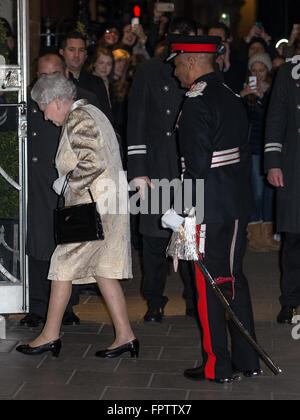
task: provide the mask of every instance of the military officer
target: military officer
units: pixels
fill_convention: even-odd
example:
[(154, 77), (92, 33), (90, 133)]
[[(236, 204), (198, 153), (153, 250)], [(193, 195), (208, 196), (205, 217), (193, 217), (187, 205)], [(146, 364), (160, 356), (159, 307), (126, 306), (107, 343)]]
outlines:
[[(173, 74), (173, 66), (165, 62), (168, 55), (168, 50), (163, 56), (149, 60), (142, 65), (136, 75), (132, 86), (129, 104), (127, 141), (128, 145), (128, 176), (130, 180), (134, 179), (139, 188), (143, 199), (145, 194), (150, 193), (150, 188), (146, 190), (146, 186), (152, 187), (150, 179), (171, 181), (178, 178), (180, 174), (180, 161), (177, 146), (177, 140), (175, 128), (185, 91), (181, 88)], [(160, 221), (162, 214), (151, 214), (151, 200), (149, 198), (149, 213), (140, 215), (140, 231), (142, 238), (144, 276), (142, 287), (142, 293), (148, 305), (148, 310), (144, 318), (145, 322), (161, 322), (168, 299), (164, 294), (168, 268), (165, 252), (170, 238), (170, 232), (162, 229)], [(173, 21), (171, 25), (171, 32), (196, 34), (196, 27), (193, 21), (180, 18)], [(187, 314), (193, 314), (193, 293), (190, 278), (189, 267), (183, 264), (185, 284), (186, 284), (185, 297), (187, 301)]]
[(273, 90), (267, 118), (265, 149), (265, 168), (268, 173), (268, 181), (277, 188), (277, 231), (283, 233), (282, 274), (282, 294), (280, 298), (282, 309), (276, 320), (280, 323), (291, 323), (297, 308), (300, 304), (300, 172), (299, 167), (300, 151), (299, 147), (300, 135), (300, 72), (299, 57), (295, 56), (292, 62), (284, 64), (279, 68)]
[[(179, 142), (180, 150), (185, 162), (184, 180), (191, 180), (194, 186), (197, 180), (204, 180), (204, 219), (198, 217), (197, 235), (200, 256), (217, 283), (231, 302), (232, 308), (253, 337), (255, 337), (254, 324), (250, 295), (247, 280), (243, 272), (243, 260), (246, 249), (246, 228), (253, 206), (250, 182), (250, 153), (248, 145), (248, 123), (247, 116), (240, 98), (218, 79), (214, 69), (214, 62), (222, 39), (215, 37), (189, 37), (171, 35), (173, 54), (169, 58), (175, 61), (175, 74), (181, 82), (182, 87), (190, 87), (185, 99), (179, 124)], [(258, 376), (260, 372), (258, 356), (232, 324), (232, 353), (228, 350), (225, 312), (212, 290), (208, 287), (202, 274), (196, 265), (196, 284), (198, 295), (198, 310), (203, 333), (203, 366), (185, 371), (185, 376), (190, 379), (199, 380), (209, 379), (221, 383), (233, 381), (233, 370), (242, 372), (245, 376)], [(174, 226), (171, 214), (169, 227), (176, 231), (180, 222)], [(196, 207), (196, 188), (190, 192)], [(168, 223), (169, 215), (163, 220)]]

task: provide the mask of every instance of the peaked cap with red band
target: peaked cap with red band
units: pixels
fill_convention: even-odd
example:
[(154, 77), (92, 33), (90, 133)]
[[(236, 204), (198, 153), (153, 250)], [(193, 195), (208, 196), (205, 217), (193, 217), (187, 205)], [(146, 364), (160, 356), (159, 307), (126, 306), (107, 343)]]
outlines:
[(201, 53), (216, 54), (220, 54), (220, 47), (222, 47), (222, 41), (220, 37), (210, 36), (196, 36), (180, 35), (172, 34), (168, 36), (171, 44), (171, 48), (172, 52), (167, 61), (173, 60), (177, 55), (187, 53)]

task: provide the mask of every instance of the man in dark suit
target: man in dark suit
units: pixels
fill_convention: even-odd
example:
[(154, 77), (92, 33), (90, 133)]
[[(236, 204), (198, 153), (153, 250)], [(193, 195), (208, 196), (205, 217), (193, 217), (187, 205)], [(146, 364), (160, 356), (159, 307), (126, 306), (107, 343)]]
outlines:
[(91, 74), (84, 70), (83, 67), (87, 58), (87, 47), (86, 40), (79, 32), (71, 32), (63, 39), (59, 52), (64, 58), (66, 65), (69, 79), (73, 81), (75, 85), (79, 87), (94, 93), (97, 97), (100, 104), (101, 111), (108, 117), (111, 122), (113, 122), (112, 112), (106, 88), (102, 79)]
[(268, 181), (277, 188), (277, 231), (283, 233), (282, 271), (282, 293), (280, 300), (282, 308), (277, 319), (278, 323), (291, 324), (297, 308), (300, 304), (300, 171), (299, 167), (300, 151), (299, 147), (300, 135), (300, 72), (299, 57), (295, 56), (292, 62), (284, 64), (279, 68), (273, 90), (267, 118), (265, 149), (265, 168), (268, 173)]
[[(248, 143), (248, 119), (240, 98), (219, 80), (214, 70), (215, 61), (221, 42), (220, 37), (194, 37), (172, 36), (172, 54), (176, 67), (175, 74), (181, 82), (182, 87), (190, 88), (186, 95), (179, 124), (179, 142), (181, 153), (185, 162), (184, 181), (191, 182), (194, 188), (199, 180), (204, 180), (204, 219), (198, 214), (197, 238), (200, 256), (209, 271), (230, 302), (232, 307), (241, 321), (255, 339), (254, 321), (248, 283), (243, 271), (243, 260), (247, 246), (246, 231), (247, 223), (253, 207), (250, 180), (251, 159)], [(225, 312), (211, 288), (207, 287), (206, 280), (196, 265), (196, 281), (199, 316), (203, 332), (203, 366), (185, 371), (185, 376), (190, 379), (199, 380), (209, 379), (221, 383), (233, 381), (233, 368), (248, 376), (258, 376), (260, 372), (258, 356), (234, 325), (231, 325), (232, 339), (232, 354), (228, 350)], [(179, 226), (172, 225), (172, 215), (166, 215), (163, 223), (176, 231)], [(196, 187), (190, 192), (194, 208), (198, 201)], [(178, 202), (176, 193), (174, 203)]]
[[(151, 186), (151, 179), (171, 181), (178, 178), (180, 173), (180, 157), (178, 153), (177, 142), (176, 123), (184, 96), (185, 90), (181, 88), (173, 74), (174, 70), (173, 66), (165, 61), (168, 55), (168, 48), (163, 56), (152, 59), (144, 63), (139, 69), (134, 79), (129, 100), (127, 141), (128, 147), (128, 176), (140, 189), (140, 193), (143, 200), (144, 195), (150, 193), (150, 189), (146, 190), (146, 186)], [(164, 314), (164, 308), (169, 299), (164, 294), (168, 268), (168, 262), (165, 257), (165, 252), (171, 235), (161, 227), (161, 214), (151, 214), (151, 202), (149, 197), (149, 208), (147, 214), (141, 214), (139, 227), (143, 242), (143, 263), (144, 275), (142, 287), (142, 293), (148, 305), (148, 310), (144, 318), (145, 322), (161, 322)], [(187, 301), (187, 315), (194, 315), (193, 289), (191, 283), (191, 269), (188, 263), (180, 265), (185, 285), (185, 297)], [(195, 35), (196, 29), (194, 22), (186, 19), (178, 18), (172, 22), (170, 30), (174, 33), (184, 33)]]
[[(37, 105), (31, 98), (29, 92), (28, 107), (28, 219), (27, 254), (29, 258), (29, 285), (30, 313), (21, 320), (21, 325), (32, 327), (37, 326), (45, 320), (47, 312), (50, 289), (50, 283), (47, 279), (50, 258), (55, 248), (53, 220), (53, 212), (57, 204), (57, 195), (52, 189), (52, 185), (57, 177), (54, 161), (60, 136), (60, 128), (45, 120), (43, 114), (39, 109)], [(48, 74), (58, 73), (65, 74), (64, 60), (58, 54), (45, 54), (39, 58), (37, 76), (42, 77)], [(72, 307), (79, 303), (78, 291), (75, 287), (64, 317), (63, 323), (67, 325), (79, 323), (79, 319), (74, 315)], [(78, 88), (78, 99), (85, 98), (95, 106), (100, 107), (96, 95)]]

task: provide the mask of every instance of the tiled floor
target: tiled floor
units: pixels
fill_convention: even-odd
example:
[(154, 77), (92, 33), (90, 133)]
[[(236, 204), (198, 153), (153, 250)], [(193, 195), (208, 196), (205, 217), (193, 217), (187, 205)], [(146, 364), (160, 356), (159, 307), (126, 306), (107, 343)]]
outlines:
[(248, 253), (245, 268), (252, 292), (258, 340), (285, 372), (279, 377), (275, 377), (264, 365), (264, 375), (256, 379), (247, 379), (224, 386), (208, 382), (195, 382), (185, 379), (182, 374), (185, 369), (201, 364), (200, 337), (197, 324), (193, 319), (184, 316), (185, 306), (182, 297), (182, 286), (180, 278), (170, 270), (167, 291), (170, 301), (166, 308), (166, 316), (162, 325), (144, 325), (143, 318), (146, 307), (139, 293), (141, 272), (138, 254), (134, 255), (134, 267), (135, 277), (133, 281), (123, 283), (127, 298), (130, 316), (137, 336), (141, 343), (141, 357), (136, 361), (126, 357), (115, 360), (101, 360), (94, 357), (95, 351), (110, 345), (113, 340), (113, 329), (101, 298), (91, 297), (82, 297), (81, 304), (75, 309), (81, 320), (81, 325), (77, 327), (63, 327), (62, 332), (63, 349), (59, 360), (54, 360), (47, 354), (32, 358), (16, 353), (15, 346), (19, 343), (27, 342), (37, 335), (38, 331), (20, 327), (18, 321), (19, 317), (9, 317), (7, 341), (0, 341), (0, 399), (27, 400), (154, 400), (275, 400), (300, 399), (300, 341), (292, 340), (292, 326), (279, 326), (274, 321), (280, 307), (278, 302), (279, 284), (278, 253), (256, 254)]

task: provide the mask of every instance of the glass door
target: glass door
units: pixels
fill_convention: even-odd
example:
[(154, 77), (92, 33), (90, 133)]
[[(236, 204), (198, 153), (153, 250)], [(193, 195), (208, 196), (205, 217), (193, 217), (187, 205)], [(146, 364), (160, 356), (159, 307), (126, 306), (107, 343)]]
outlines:
[(28, 61), (29, 54), (28, 47), (28, 0), (0, 0), (0, 314), (9, 314), (24, 313), (28, 311), (28, 286), (27, 259), (25, 253), (26, 232), (27, 210), (26, 212), (27, 200), (27, 110)]

